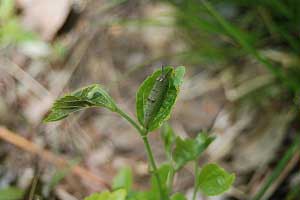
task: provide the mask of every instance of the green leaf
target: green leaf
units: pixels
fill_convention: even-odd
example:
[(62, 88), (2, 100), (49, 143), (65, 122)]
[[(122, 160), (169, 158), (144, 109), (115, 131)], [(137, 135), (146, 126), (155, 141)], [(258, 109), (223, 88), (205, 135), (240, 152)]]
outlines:
[(125, 167), (121, 169), (116, 177), (114, 178), (113, 183), (113, 189), (118, 189), (123, 188), (127, 190), (125, 191), (130, 191), (132, 186), (132, 183), (133, 181), (131, 168), (127, 167)]
[(175, 133), (174, 132), (172, 128), (169, 124), (165, 123), (164, 124), (161, 129), (161, 137), (163, 141), (165, 150), (169, 158), (171, 157), (172, 146), (174, 143), (176, 139)]
[[(160, 197), (160, 193), (157, 180), (155, 176), (154, 171), (151, 176), (151, 187), (149, 191), (145, 191), (133, 192), (129, 193), (128, 198), (127, 200), (156, 200), (161, 199)], [(167, 185), (167, 182), (169, 178), (171, 171), (173, 170), (170, 164), (164, 164), (160, 166), (157, 173), (159, 176), (163, 191), (163, 199), (165, 200), (169, 200), (168, 195), (169, 193)]]
[(149, 191), (133, 191), (135, 192), (131, 192), (126, 199), (127, 200), (157, 200), (157, 198), (159, 198), (158, 194), (154, 194), (153, 192)]
[(194, 139), (189, 138), (185, 139), (182, 139), (179, 137), (176, 138), (176, 146), (173, 153), (173, 159), (175, 163), (175, 170), (179, 170), (182, 167), (188, 162), (197, 159), (200, 155), (209, 145), (214, 139), (215, 138), (204, 133), (199, 133), (197, 137)]
[[(158, 173), (163, 191), (163, 192), (166, 196), (169, 192), (168, 193), (167, 181), (172, 169), (171, 165), (169, 164), (164, 164), (160, 166), (157, 173)], [(158, 186), (157, 179), (155, 178), (155, 174), (152, 174), (151, 179), (151, 190), (150, 192), (152, 196), (153, 194), (153, 199), (160, 199), (159, 187)]]
[(34, 34), (30, 32), (24, 30), (19, 21), (16, 17), (11, 17), (13, 18), (7, 19), (5, 23), (0, 29), (0, 46), (5, 46), (9, 44), (13, 44), (27, 41), (34, 40), (35, 38)]
[(0, 20), (7, 20), (12, 17), (13, 17), (14, 13), (14, 0), (1, 0), (0, 7)]
[[(167, 76), (165, 77), (168, 82), (167, 87), (158, 87), (160, 88), (155, 87), (160, 82), (157, 80), (162, 74), (162, 69), (157, 70), (142, 83), (138, 90), (136, 97), (136, 107), (137, 117), (141, 125), (143, 125), (148, 131), (152, 131), (156, 129), (162, 125), (164, 121), (166, 121), (170, 116), (170, 114), (175, 103), (179, 92), (179, 87), (183, 74), (183, 70), (182, 66), (177, 72), (173, 67), (165, 67), (164, 72)], [(160, 94), (158, 100), (149, 105), (149, 102), (152, 96), (154, 90), (156, 94)], [(155, 104), (155, 109), (150, 109), (150, 105), (153, 108)], [(152, 111), (149, 115), (149, 110), (153, 111), (153, 114)], [(147, 115), (150, 119), (146, 118)]]
[(95, 193), (84, 199), (85, 200), (125, 200), (127, 195), (127, 193), (125, 189), (121, 189), (117, 190), (113, 192), (106, 191), (101, 193)]
[(208, 196), (213, 196), (221, 194), (228, 190), (232, 185), (235, 179), (235, 175), (234, 174), (230, 174), (227, 172), (222, 168), (215, 164), (206, 164), (200, 172), (197, 178), (198, 180), (198, 186), (201, 192)]
[(183, 66), (179, 66), (181, 67), (177, 67), (175, 70), (175, 74), (173, 79), (174, 83), (174, 86), (178, 89), (181, 85), (183, 83), (183, 79), (185, 72), (185, 67)]
[(24, 192), (24, 191), (18, 188), (14, 187), (8, 187), (6, 188), (0, 189), (0, 200), (21, 200), (23, 198)]
[(43, 121), (48, 122), (57, 121), (65, 118), (70, 114), (85, 108), (94, 107), (104, 107), (112, 111), (116, 111), (116, 104), (106, 91), (102, 89), (100, 85), (94, 84), (96, 85), (91, 85), (86, 87), (67, 95), (56, 100), (52, 108), (50, 114)]
[(179, 193), (175, 193), (177, 194), (172, 195), (171, 200), (186, 200), (186, 198), (183, 194)]

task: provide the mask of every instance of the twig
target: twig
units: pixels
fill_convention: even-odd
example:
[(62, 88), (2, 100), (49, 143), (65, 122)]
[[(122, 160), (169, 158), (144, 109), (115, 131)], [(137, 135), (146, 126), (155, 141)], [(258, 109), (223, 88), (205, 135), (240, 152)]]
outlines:
[(50, 92), (42, 85), (37, 81), (29, 74), (26, 72), (19, 66), (13, 62), (6, 58), (1, 57), (0, 68), (0, 70), (2, 70), (9, 74), (13, 77), (17, 79), (19, 81), (25, 86), (31, 89), (31, 90), (38, 98), (42, 98), (45, 96), (52, 96)]
[(29, 194), (29, 198), (27, 199), (31, 200), (34, 200), (34, 196), (36, 191), (38, 182), (41, 174), (41, 172), (39, 169), (38, 172), (34, 177), (32, 182), (31, 187)]
[(86, 169), (77, 165), (78, 166), (73, 166), (69, 164), (70, 162), (56, 155), (51, 152), (44, 149), (22, 137), (14, 133), (3, 127), (0, 127), (0, 138), (24, 150), (33, 154), (37, 155), (48, 162), (58, 167), (71, 167), (71, 172), (75, 174), (81, 178), (86, 180), (90, 182), (93, 182), (108, 189), (111, 189), (110, 184), (101, 178), (92, 173)]

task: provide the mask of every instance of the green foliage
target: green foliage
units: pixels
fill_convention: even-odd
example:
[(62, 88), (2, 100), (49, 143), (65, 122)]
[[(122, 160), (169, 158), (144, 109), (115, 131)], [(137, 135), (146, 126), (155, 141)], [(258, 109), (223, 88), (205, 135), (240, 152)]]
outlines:
[(0, 3), (0, 19), (2, 20), (6, 20), (13, 16), (14, 14), (14, 1), (12, 0), (1, 0)]
[(114, 179), (113, 182), (112, 188), (114, 189), (118, 189), (123, 188), (127, 190), (125, 191), (131, 191), (131, 189), (133, 181), (132, 173), (131, 168), (127, 167), (123, 167), (125, 168), (122, 168)]
[(113, 192), (106, 191), (106, 192), (92, 194), (92, 195), (84, 199), (87, 200), (125, 200), (126, 198), (127, 193), (125, 189), (120, 189), (118, 190), (117, 190)]
[(209, 145), (214, 139), (215, 138), (207, 135), (208, 134), (203, 133), (199, 133), (195, 139), (188, 138), (186, 139), (182, 139), (179, 137), (176, 138), (176, 146), (174, 150), (173, 157), (173, 158), (175, 162), (175, 169), (178, 170), (188, 162), (194, 160), (196, 160), (200, 155)]
[(171, 200), (186, 200), (186, 198), (183, 194), (179, 193), (174, 194), (171, 198)]
[(229, 189), (233, 183), (235, 179), (235, 175), (227, 173), (224, 169), (215, 164), (206, 164), (200, 172), (197, 178), (198, 184), (198, 186), (201, 192), (208, 196), (214, 196), (223, 193)]
[(34, 35), (31, 33), (24, 30), (19, 23), (19, 21), (15, 18), (13, 18), (9, 20), (1, 27), (0, 32), (0, 46), (5, 46), (5, 45), (17, 43), (25, 41), (34, 39)]
[(14, 7), (14, 0), (1, 0), (0, 3), (0, 46), (4, 46), (12, 44), (14, 44), (34, 39), (35, 38), (34, 34), (25, 30), (21, 25), (18, 18), (16, 17)]
[(183, 66), (181, 66), (175, 69), (175, 74), (173, 79), (173, 83), (176, 89), (179, 90), (179, 88), (183, 82), (183, 78), (185, 74), (185, 67)]
[[(204, 133), (198, 134), (196, 138), (180, 139), (169, 125), (165, 123), (161, 131), (161, 137), (163, 141), (167, 158), (167, 162), (157, 167), (148, 138), (148, 132), (154, 130), (162, 125), (169, 117), (176, 100), (185, 71), (185, 67), (179, 67), (175, 69), (172, 67), (166, 67), (156, 71), (143, 82), (137, 93), (136, 99), (137, 117), (141, 125), (136, 122), (114, 102), (107, 92), (102, 89), (99, 85), (92, 85), (81, 89), (58, 99), (54, 104), (49, 115), (45, 119), (46, 122), (57, 121), (67, 117), (70, 114), (85, 108), (94, 107), (104, 107), (112, 111), (117, 113), (131, 124), (139, 133), (144, 143), (148, 155), (151, 172), (151, 186), (149, 190), (145, 191), (134, 191), (132, 188), (133, 179), (131, 170), (127, 168), (122, 169), (113, 181), (113, 192), (108, 191), (94, 194), (84, 200), (159, 200), (186, 200), (185, 196), (180, 193), (173, 194), (172, 189), (174, 174), (190, 161), (195, 161), (196, 165), (201, 154), (215, 138)], [(234, 176), (227, 173), (216, 165), (212, 164), (204, 167), (200, 174), (196, 172), (196, 182), (194, 195), (199, 187), (202, 192), (208, 195), (214, 195), (219, 194), (227, 190), (234, 181)], [(151, 104), (147, 101), (153, 101)], [(198, 165), (195, 169), (198, 169)]]
[(0, 189), (0, 200), (20, 200), (22, 199), (24, 195), (24, 191), (18, 188), (14, 187), (10, 187), (6, 188)]
[(152, 175), (151, 180), (151, 188), (150, 193), (151, 193), (153, 198), (155, 199), (159, 199), (160, 197), (159, 191), (159, 187), (160, 187), (162, 188), (164, 195), (164, 196), (168, 194), (170, 192), (168, 187), (167, 184), (168, 178), (172, 169), (172, 166), (169, 164), (164, 164), (162, 165), (161, 165), (157, 172), (160, 178), (160, 183), (161, 185), (159, 186), (159, 184), (155, 176), (155, 174)]
[[(150, 76), (145, 80), (139, 88), (136, 97), (136, 110), (138, 119), (141, 125), (145, 127), (148, 131), (152, 131), (160, 127), (169, 117), (178, 95), (179, 91), (179, 87), (182, 81), (184, 73), (184, 68), (180, 67), (175, 70), (171, 67), (164, 67), (164, 72), (169, 75), (165, 77), (168, 82), (168, 86), (163, 88), (162, 87), (158, 88), (156, 87), (160, 82), (160, 78), (162, 75), (162, 69), (157, 70)], [(152, 94), (162, 95), (158, 102), (156, 97)], [(155, 109), (152, 108), (155, 106)], [(153, 104), (150, 103), (153, 102)]]
[(175, 133), (174, 132), (172, 128), (169, 124), (165, 123), (162, 127), (161, 132), (161, 137), (163, 141), (166, 154), (167, 154), (168, 159), (171, 159), (172, 149), (172, 147), (176, 139)]
[[(221, 63), (213, 70), (223, 70), (225, 66), (231, 65), (240, 70), (240, 65), (237, 63), (249, 61), (249, 57), (257, 60), (261, 67), (265, 67), (275, 79), (263, 89), (263, 91), (274, 90), (280, 91), (279, 95), (273, 96), (266, 92), (260, 91), (260, 96), (265, 99), (275, 98), (280, 99), (287, 96), (287, 90), (289, 94), (290, 103), (300, 87), (300, 79), (299, 60), (288, 63), (281, 62), (276, 55), (270, 56), (266, 55), (265, 50), (274, 50), (286, 58), (292, 60), (295, 55), (299, 55), (300, 51), (300, 43), (296, 35), (300, 30), (299, 24), (300, 20), (300, 1), (290, 0), (285, 1), (271, 0), (254, 1), (248, 0), (191, 0), (187, 1), (169, 0), (161, 0), (171, 3), (176, 9), (175, 15), (178, 28), (183, 32), (187, 43), (190, 43), (190, 49), (185, 52), (180, 52), (180, 58), (191, 64), (199, 65), (199, 63), (209, 64), (212, 63)], [(257, 99), (252, 93), (257, 93), (257, 89), (248, 96), (253, 100)]]
[(296, 184), (291, 186), (290, 187), (289, 191), (285, 198), (285, 200), (295, 200), (299, 199), (300, 195), (300, 184)]
[(94, 107), (103, 107), (107, 108), (112, 111), (116, 111), (116, 106), (113, 100), (108, 94), (105, 90), (102, 89), (100, 85), (95, 84), (95, 85), (88, 86), (77, 91), (60, 98), (56, 100), (49, 114), (45, 119), (44, 121), (47, 122), (57, 121), (65, 118), (70, 114), (77, 111), (81, 110), (85, 108)]
[(57, 59), (61, 59), (65, 57), (67, 55), (68, 51), (68, 50), (61, 42), (57, 41), (52, 45), (53, 55), (53, 57)]
[(238, 28), (234, 26), (230, 23), (215, 10), (210, 3), (205, 0), (201, 0), (204, 6), (212, 17), (216, 20), (216, 22), (220, 24), (222, 28), (226, 31), (228, 35), (238, 42), (244, 50), (252, 55), (260, 62), (277, 78), (282, 81), (289, 87), (292, 89), (296, 89), (297, 91), (297, 81), (292, 79), (287, 79), (289, 78), (285, 77), (284, 73), (281, 68), (278, 67), (273, 65), (270, 61), (263, 56), (262, 56), (260, 52), (255, 49), (251, 43), (251, 41), (248, 41), (246, 36), (241, 33)]

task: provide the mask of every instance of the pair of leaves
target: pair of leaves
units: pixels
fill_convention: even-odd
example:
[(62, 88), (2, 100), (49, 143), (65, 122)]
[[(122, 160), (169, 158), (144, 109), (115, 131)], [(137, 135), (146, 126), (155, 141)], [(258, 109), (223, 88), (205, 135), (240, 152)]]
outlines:
[(222, 168), (217, 165), (212, 163), (213, 164), (208, 164), (203, 167), (200, 172), (197, 176), (197, 186), (201, 192), (208, 196), (215, 196), (223, 193), (229, 189), (234, 182), (235, 178), (235, 175), (227, 172)]
[(84, 199), (85, 200), (125, 200), (127, 195), (127, 191), (124, 189), (118, 189), (120, 190), (116, 190), (112, 192), (107, 191), (100, 193), (95, 193)]
[[(168, 124), (164, 124), (162, 128), (161, 135), (167, 155), (171, 158), (174, 163), (175, 172), (181, 168), (190, 161), (197, 161), (202, 152), (207, 148), (214, 139), (215, 137), (209, 136), (205, 133), (199, 133), (196, 138), (192, 139), (192, 138), (183, 139), (176, 136), (172, 128)], [(215, 164), (207, 164), (202, 169), (199, 174), (195, 174), (197, 182), (197, 188), (203, 193), (208, 196), (214, 196), (223, 193), (230, 188), (233, 183), (235, 178), (234, 174), (229, 174), (222, 168)], [(175, 200), (180, 200), (185, 198), (179, 193)], [(173, 151), (172, 150), (173, 144), (175, 147)]]
[[(182, 80), (185, 73), (185, 68), (182, 66), (175, 69), (175, 71), (173, 67), (165, 67), (164, 69), (160, 69), (156, 71), (143, 82), (139, 88), (137, 92), (136, 99), (136, 107), (137, 117), (141, 125), (147, 129), (148, 131), (152, 131), (160, 127), (163, 123), (165, 121), (170, 117), (170, 114), (175, 103), (179, 92), (179, 88), (182, 83)], [(150, 121), (146, 123), (146, 115), (148, 111), (148, 106), (147, 101), (151, 101), (151, 92), (155, 89), (155, 86), (165, 71), (169, 76), (164, 77), (168, 82), (168, 86), (165, 88), (158, 88), (162, 91), (157, 91), (157, 93), (163, 93), (163, 98), (158, 102), (153, 102), (158, 105), (158, 109), (156, 109), (154, 113), (151, 113)]]
[[(95, 84), (96, 85), (91, 85), (69, 94), (56, 100), (48, 116), (43, 120), (46, 122), (58, 121), (67, 117), (72, 113), (80, 110), (85, 108), (94, 107), (104, 107), (114, 112), (117, 111), (117, 107), (114, 101), (108, 93), (99, 85)], [(154, 117), (152, 119), (149, 124), (148, 131), (152, 131), (161, 126), (162, 123), (169, 118), (172, 108), (175, 103), (179, 90), (185, 71), (185, 67), (179, 67), (175, 70), (171, 67), (166, 67), (164, 70), (172, 73), (168, 77), (168, 85), (167, 89), (166, 94), (163, 95), (163, 99), (159, 102), (159, 108), (157, 112), (153, 113)], [(136, 99), (137, 117), (140, 123), (144, 126), (144, 118), (146, 107), (146, 103), (157, 78), (162, 74), (162, 69), (156, 71), (143, 82), (138, 91)]]
[(74, 112), (78, 111), (84, 108), (93, 107), (104, 107), (112, 111), (116, 111), (116, 105), (112, 98), (110, 96), (106, 91), (102, 89), (100, 85), (94, 84), (96, 85), (91, 85), (74, 92), (56, 100), (49, 114), (44, 120), (45, 122), (49, 122), (56, 121), (66, 118), (70, 114)]

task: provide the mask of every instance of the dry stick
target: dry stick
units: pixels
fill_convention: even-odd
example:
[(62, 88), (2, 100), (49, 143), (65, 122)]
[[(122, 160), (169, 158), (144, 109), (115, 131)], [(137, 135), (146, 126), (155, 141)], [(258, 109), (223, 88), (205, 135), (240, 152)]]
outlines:
[(71, 172), (75, 174), (85, 180), (99, 184), (99, 185), (109, 189), (111, 188), (109, 184), (106, 181), (99, 177), (95, 175), (86, 169), (79, 166), (74, 166), (70, 165), (68, 161), (56, 155), (51, 152), (44, 149), (22, 137), (12, 132), (5, 128), (0, 126), (0, 139), (2, 139), (26, 151), (37, 155), (43, 159), (57, 166), (58, 167), (71, 167)]
[(9, 74), (10, 75), (15, 78), (22, 83), (27, 87), (31, 89), (31, 90), (37, 97), (41, 98), (45, 96), (51, 96), (51, 93), (42, 85), (37, 81), (29, 74), (25, 71), (19, 66), (7, 58), (1, 56), (0, 59), (0, 71), (2, 70)]

